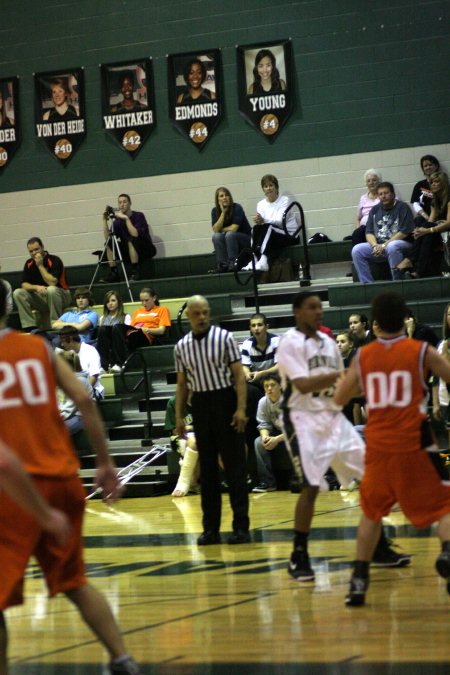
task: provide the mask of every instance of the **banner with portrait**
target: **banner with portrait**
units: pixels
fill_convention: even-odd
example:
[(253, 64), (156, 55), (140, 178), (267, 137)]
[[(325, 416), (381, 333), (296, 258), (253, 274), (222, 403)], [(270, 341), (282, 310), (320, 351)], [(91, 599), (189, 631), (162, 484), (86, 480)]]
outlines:
[(219, 124), (222, 116), (222, 77), (221, 54), (219, 49), (205, 51), (199, 51), (168, 56), (168, 75), (169, 115), (175, 127), (201, 151)]
[(17, 76), (0, 78), (0, 171), (4, 169), (9, 163), (20, 143), (19, 99), (18, 95), (19, 87), (19, 79)]
[(84, 70), (80, 68), (35, 74), (35, 122), (36, 134), (39, 140), (44, 143), (52, 155), (64, 165), (68, 163), (78, 149), (85, 137), (86, 132), (84, 80)]
[(294, 84), (292, 44), (290, 40), (277, 41), (237, 47), (237, 74), (239, 105), (239, 111), (244, 118), (272, 143), (288, 119), (293, 109), (293, 88)]
[(131, 157), (135, 158), (155, 126), (154, 82), (151, 59), (146, 58), (135, 61), (110, 64), (101, 66), (102, 91), (102, 110), (103, 128)]

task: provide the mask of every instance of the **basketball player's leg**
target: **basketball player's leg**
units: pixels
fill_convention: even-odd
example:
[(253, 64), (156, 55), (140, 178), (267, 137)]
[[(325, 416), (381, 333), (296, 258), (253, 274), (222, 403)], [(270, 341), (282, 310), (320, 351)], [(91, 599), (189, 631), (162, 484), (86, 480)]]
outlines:
[(103, 595), (96, 589), (91, 584), (87, 583), (75, 589), (65, 592), (67, 597), (78, 609), (84, 621), (107, 649), (110, 655), (112, 660), (117, 658), (126, 654), (125, 646), (119, 628), (113, 615), (110, 607)]

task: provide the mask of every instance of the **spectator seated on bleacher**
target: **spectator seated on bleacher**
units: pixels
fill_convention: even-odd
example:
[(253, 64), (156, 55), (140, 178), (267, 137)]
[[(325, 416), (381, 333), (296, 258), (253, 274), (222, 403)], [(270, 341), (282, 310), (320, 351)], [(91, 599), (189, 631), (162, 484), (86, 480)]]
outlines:
[(432, 196), (431, 209), (428, 221), (424, 220), (421, 226), (416, 227), (413, 232), (414, 242), (410, 253), (402, 262), (399, 267), (407, 278), (418, 278), (434, 276), (440, 276), (443, 245), (442, 234), (450, 231), (450, 197), (449, 182), (447, 174), (438, 170), (429, 177)]
[[(252, 229), (252, 246), (256, 259), (256, 271), (268, 271), (272, 261), (278, 258), (286, 247), (298, 243), (300, 238), (292, 236), (296, 233), (298, 226), (293, 210), (289, 213), (286, 222), (287, 235), (282, 225), (283, 217), (290, 204), (288, 196), (279, 195), (279, 184), (277, 179), (274, 175), (268, 174), (262, 177), (261, 186), (265, 195), (264, 199), (258, 202), (256, 214), (253, 219), (255, 224)], [(252, 262), (243, 269), (252, 270)]]
[(130, 325), (119, 323), (112, 326), (112, 344), (118, 366), (122, 367), (129, 355), (137, 349), (145, 346), (166, 344), (171, 323), (170, 313), (167, 307), (160, 306), (156, 291), (152, 288), (143, 288), (140, 292), (140, 300), (143, 306), (136, 309), (132, 315)]
[(413, 189), (410, 201), (415, 215), (415, 223), (417, 227), (423, 226), (429, 219), (431, 211), (431, 204), (433, 196), (431, 191), (430, 178), (431, 174), (439, 171), (440, 167), (439, 161), (432, 155), (426, 155), (420, 158), (420, 165), (425, 178), (417, 182)]
[[(11, 285), (7, 280), (1, 279), (0, 280), (4, 285), (6, 289), (7, 294), (6, 301), (6, 313), (9, 317), (9, 315), (13, 310), (13, 300), (12, 289)], [(0, 268), (1, 270), (1, 265)]]
[(81, 342), (89, 344), (93, 341), (95, 332), (98, 324), (98, 314), (90, 307), (96, 303), (92, 293), (87, 287), (80, 287), (75, 290), (74, 295), (76, 306), (63, 314), (59, 318), (52, 322), (52, 330), (59, 331), (66, 327), (70, 327), (76, 331), (80, 338)]
[(120, 370), (118, 362), (120, 355), (116, 354), (113, 338), (113, 327), (117, 325), (131, 325), (131, 316), (125, 313), (122, 298), (118, 292), (111, 290), (105, 294), (103, 308), (103, 314), (100, 318), (97, 339), (97, 349), (100, 355), (102, 369), (107, 372), (110, 367), (114, 370)]
[(381, 182), (378, 187), (377, 192), (380, 203), (372, 208), (369, 214), (366, 227), (366, 242), (358, 244), (352, 248), (352, 258), (360, 283), (370, 283), (374, 281), (369, 262), (388, 262), (392, 278), (396, 280), (402, 278), (402, 272), (396, 268), (412, 249), (412, 232), (414, 228), (414, 221), (409, 205), (396, 199), (393, 184), (388, 182)]
[(265, 314), (255, 313), (250, 318), (250, 337), (245, 340), (240, 347), (242, 365), (247, 384), (247, 404), (246, 413), (248, 420), (245, 431), (247, 447), (249, 451), (248, 456), (249, 470), (252, 480), (257, 480), (255, 460), (253, 453), (254, 442), (258, 437), (258, 432), (256, 415), (259, 401), (264, 394), (264, 390), (261, 379), (268, 375), (277, 373), (278, 369), (276, 362), (276, 352), (281, 337), (268, 331), (269, 325)]
[[(113, 248), (113, 243), (110, 235), (112, 234), (116, 237), (123, 262), (131, 264), (130, 280), (134, 281), (140, 279), (139, 268), (139, 263), (154, 257), (156, 253), (156, 249), (152, 241), (148, 224), (143, 212), (133, 211), (131, 207), (131, 197), (127, 194), (123, 193), (118, 196), (118, 210), (114, 211), (112, 207), (106, 206), (102, 219), (103, 232), (107, 245), (106, 250), (109, 267), (109, 272), (107, 276), (99, 281), (103, 283), (113, 283), (119, 281), (117, 253)], [(112, 224), (108, 222), (112, 217)]]
[(95, 347), (87, 343), (81, 341), (81, 337), (77, 329), (67, 324), (60, 330), (59, 337), (61, 349), (68, 352), (72, 351), (79, 356), (82, 371), (88, 373), (89, 381), (93, 389), (95, 399), (100, 400), (104, 398), (104, 388), (101, 382), (101, 371), (100, 356)]
[[(63, 419), (67, 429), (72, 436), (76, 434), (84, 428), (83, 419), (73, 400), (72, 401), (62, 389), (57, 387), (57, 400), (59, 412)], [(77, 378), (87, 390), (91, 398), (95, 398), (92, 386), (90, 382), (88, 373), (82, 370), (78, 354), (72, 351), (64, 351), (57, 356), (64, 359), (74, 372)]]
[(361, 313), (354, 313), (349, 316), (348, 322), (349, 324), (349, 332), (351, 333), (356, 349), (368, 343), (373, 339), (371, 333), (369, 320), (365, 314)]
[(367, 192), (361, 196), (357, 209), (356, 225), (351, 237), (353, 245), (366, 242), (366, 225), (371, 209), (379, 203), (377, 189), (382, 179), (381, 171), (371, 168), (364, 173), (364, 180), (367, 187)]
[(27, 246), (30, 257), (24, 265), (21, 288), (15, 289), (13, 295), (15, 303), (18, 309), (22, 330), (29, 332), (35, 329), (48, 330), (53, 322), (61, 315), (63, 311), (71, 302), (71, 294), (65, 276), (64, 266), (61, 259), (45, 250), (42, 240), (37, 237), (32, 237), (27, 241)]
[(404, 323), (405, 325), (405, 332), (408, 337), (427, 342), (434, 347), (438, 347), (439, 339), (434, 330), (430, 326), (418, 322), (414, 314), (411, 309), (407, 308), (407, 311)]
[(278, 374), (269, 374), (264, 377), (262, 381), (265, 394), (259, 401), (257, 412), (257, 416), (259, 435), (254, 444), (257, 462), (258, 482), (252, 491), (256, 493), (262, 493), (274, 491), (278, 488), (272, 460), (275, 454), (283, 453), (287, 465), (289, 456), (285, 444), (280, 421), (282, 397), (281, 384)]
[(243, 209), (241, 205), (233, 202), (232, 196), (229, 190), (225, 187), (218, 187), (215, 193), (215, 206), (212, 210), (211, 216), (212, 222), (213, 235), (212, 239), (216, 255), (216, 269), (209, 271), (214, 272), (220, 272), (233, 271), (237, 257), (242, 249), (250, 247), (251, 239), (251, 228)]
[[(355, 334), (348, 330), (343, 330), (336, 335), (336, 342), (342, 358), (345, 370), (347, 369), (356, 353), (358, 340)], [(351, 399), (344, 407), (342, 411), (346, 418), (354, 425), (360, 425), (363, 420), (363, 411), (365, 403), (365, 399), (361, 397)]]

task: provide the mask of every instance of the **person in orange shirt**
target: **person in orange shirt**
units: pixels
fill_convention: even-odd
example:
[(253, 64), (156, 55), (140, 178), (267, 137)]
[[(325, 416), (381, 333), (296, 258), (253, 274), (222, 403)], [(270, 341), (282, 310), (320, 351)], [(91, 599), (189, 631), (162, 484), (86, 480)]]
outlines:
[(170, 313), (167, 307), (160, 306), (156, 291), (152, 288), (143, 288), (140, 292), (140, 300), (143, 306), (136, 309), (131, 318), (131, 325), (117, 324), (112, 327), (112, 345), (118, 361), (118, 366), (122, 367), (129, 353), (134, 352), (136, 349), (154, 344), (162, 344), (166, 343), (167, 332), (171, 325)]
[[(39, 493), (53, 508), (62, 511), (70, 522), (70, 531), (63, 542), (57, 528), (49, 532), (44, 529), (42, 520), (23, 510), (4, 492), (0, 492), (0, 557), (2, 568), (2, 581), (0, 585), (0, 675), (7, 675), (7, 634), (4, 611), (11, 606), (22, 604), (24, 576), (30, 557), (35, 556), (43, 572), (51, 597), (61, 592), (77, 607), (82, 617), (110, 653), (110, 674), (124, 673), (139, 675), (141, 671), (127, 653), (118, 627), (108, 604), (103, 596), (87, 582), (83, 557), (82, 528), (85, 499), (85, 491), (78, 475), (79, 465), (67, 430), (57, 408), (56, 391), (57, 385), (72, 399), (82, 415), (92, 446), (97, 452), (96, 486), (103, 488), (104, 497), (118, 498), (120, 490), (115, 466), (108, 453), (103, 425), (92, 399), (64, 361), (56, 357), (45, 340), (34, 335), (23, 335), (6, 327), (6, 288), (0, 283), (0, 442), (10, 448), (32, 478)], [(37, 430), (33, 420), (39, 420), (39, 429), (46, 433)]]
[(344, 405), (362, 390), (366, 398), (368, 419), (365, 429), (366, 445), (366, 467), (360, 487), (361, 506), (363, 511), (358, 531), (357, 555), (346, 604), (352, 606), (364, 605), (369, 582), (369, 563), (380, 533), (381, 518), (388, 515), (395, 503), (399, 503), (406, 517), (418, 528), (426, 527), (438, 520), (438, 535), (442, 544), (442, 550), (436, 561), (437, 573), (447, 581), (447, 590), (450, 595), (450, 486), (449, 475), (434, 439), (427, 416), (428, 390), (426, 384), (430, 369), (445, 381), (450, 382), (450, 366), (429, 343), (408, 339), (404, 331), (404, 320), (408, 312), (403, 297), (393, 292), (384, 292), (375, 297), (372, 304), (373, 329), (377, 338), (374, 342), (362, 347), (353, 360), (345, 376), (338, 382), (334, 397), (335, 404)]

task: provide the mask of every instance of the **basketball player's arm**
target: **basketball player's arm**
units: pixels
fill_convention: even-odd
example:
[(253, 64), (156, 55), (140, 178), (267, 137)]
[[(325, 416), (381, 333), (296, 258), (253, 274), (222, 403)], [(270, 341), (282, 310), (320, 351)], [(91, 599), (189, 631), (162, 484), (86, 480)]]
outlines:
[(450, 363), (442, 356), (438, 352), (435, 348), (430, 345), (428, 346), (425, 358), (425, 364), (433, 373), (441, 378), (448, 383), (450, 382)]
[(31, 513), (42, 528), (53, 535), (62, 546), (67, 539), (70, 532), (70, 525), (66, 515), (55, 509), (51, 508), (36, 489), (30, 477), (26, 474), (17, 458), (7, 447), (4, 443), (0, 441), (0, 487), (6, 494), (23, 508)]
[(176, 434), (182, 438), (186, 436), (186, 427), (184, 418), (188, 394), (187, 382), (185, 373), (179, 371), (177, 374), (176, 395), (175, 402), (176, 426)]
[(351, 399), (361, 395), (361, 392), (359, 384), (359, 378), (354, 359), (352, 361), (347, 371), (341, 373), (341, 377), (337, 380), (336, 387), (333, 398), (335, 403), (338, 405), (346, 405)]
[(115, 499), (120, 497), (121, 490), (115, 465), (109, 454), (106, 439), (103, 423), (98, 412), (96, 405), (85, 388), (76, 377), (68, 365), (60, 356), (55, 358), (55, 371), (57, 382), (60, 387), (75, 404), (82, 416), (85, 428), (92, 446), (96, 453), (96, 487), (102, 488), (104, 497)]

